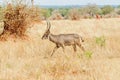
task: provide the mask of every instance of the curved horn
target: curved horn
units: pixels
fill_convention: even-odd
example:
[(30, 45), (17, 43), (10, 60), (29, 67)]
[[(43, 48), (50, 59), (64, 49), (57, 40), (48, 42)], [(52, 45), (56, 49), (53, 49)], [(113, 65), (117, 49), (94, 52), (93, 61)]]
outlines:
[(46, 20), (47, 24), (47, 29), (49, 29), (49, 24), (48, 20)]
[(47, 29), (50, 29), (51, 28), (51, 24), (50, 24), (49, 20), (46, 20), (47, 24)]
[(51, 27), (51, 23), (49, 21), (49, 30)]

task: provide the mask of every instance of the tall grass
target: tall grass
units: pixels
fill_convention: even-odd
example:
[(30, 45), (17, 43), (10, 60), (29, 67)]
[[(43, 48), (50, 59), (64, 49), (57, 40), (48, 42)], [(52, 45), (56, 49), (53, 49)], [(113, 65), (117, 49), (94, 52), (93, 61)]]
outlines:
[[(91, 19), (81, 19), (83, 20), (75, 21), (64, 20), (58, 21), (51, 21), (52, 26), (51, 27), (51, 31), (53, 34), (68, 33), (76, 33), (80, 35), (82, 35), (85, 40), (84, 44), (83, 45), (87, 51), (86, 53), (83, 53), (81, 49), (77, 48), (78, 49), (76, 53), (75, 54), (72, 48), (73, 47), (66, 47), (65, 52), (64, 54), (61, 48), (57, 50), (53, 56), (54, 57), (50, 57), (50, 53), (53, 49), (55, 46), (54, 44), (47, 40), (41, 40), (41, 37), (46, 29), (46, 20), (45, 22), (44, 20), (42, 24), (35, 24), (34, 27), (28, 29), (28, 33), (27, 31), (26, 35), (30, 36), (30, 39), (28, 40), (11, 39), (5, 42), (0, 42), (0, 79), (3, 80), (72, 80), (116, 80), (120, 79), (120, 64), (119, 66), (120, 60), (120, 56), (119, 51), (120, 53), (120, 47), (119, 42), (120, 44), (120, 37), (119, 39), (120, 31), (119, 33), (120, 27), (120, 20), (118, 19), (103, 19), (99, 20)], [(100, 48), (96, 43), (95, 39), (96, 35), (102, 36), (101, 35), (101, 34), (105, 36), (106, 41), (105, 48)], [(64, 28), (60, 26), (65, 26)]]

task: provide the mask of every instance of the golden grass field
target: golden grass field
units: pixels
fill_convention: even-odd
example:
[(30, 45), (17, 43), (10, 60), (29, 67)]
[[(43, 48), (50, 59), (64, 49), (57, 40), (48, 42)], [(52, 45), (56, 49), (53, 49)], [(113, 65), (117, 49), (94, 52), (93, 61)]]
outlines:
[[(93, 19), (82, 19), (78, 21), (63, 20), (55, 21), (51, 21), (52, 26), (50, 31), (54, 34), (72, 33), (76, 33), (80, 35), (84, 38), (85, 42), (83, 43), (82, 43), (85, 48), (87, 52), (91, 52), (92, 56), (91, 57), (87, 57), (85, 53), (81, 52), (83, 51), (77, 47), (77, 51), (75, 54), (72, 48), (72, 46), (66, 48), (64, 53), (61, 48), (57, 50), (53, 56), (51, 58), (50, 55), (51, 52), (55, 46), (56, 45), (48, 40), (41, 40), (41, 37), (46, 29), (46, 22), (44, 21), (41, 23), (36, 23), (30, 26), (33, 26), (27, 30), (26, 34), (30, 36), (28, 40), (11, 39), (11, 37), (8, 41), (0, 42), (0, 80), (119, 80), (120, 78), (120, 19), (118, 18), (112, 18), (110, 19), (99, 19), (101, 20)], [(105, 46), (101, 47), (96, 42), (96, 37), (102, 37), (100, 36), (104, 36), (105, 40)]]

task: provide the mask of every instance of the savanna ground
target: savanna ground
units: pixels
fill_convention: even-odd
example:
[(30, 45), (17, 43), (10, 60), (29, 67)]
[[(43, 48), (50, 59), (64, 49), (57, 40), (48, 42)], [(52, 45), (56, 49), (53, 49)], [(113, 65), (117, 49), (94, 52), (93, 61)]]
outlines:
[[(15, 40), (11, 38), (8, 41), (0, 42), (0, 80), (119, 80), (120, 78), (120, 19), (114, 18), (110, 18), (112, 19), (102, 19), (98, 20), (94, 19), (82, 19), (78, 21), (63, 20), (55, 21), (51, 21), (52, 26), (50, 31), (54, 34), (66, 33), (76, 33), (80, 35), (84, 38), (85, 42), (83, 44), (85, 48), (88, 53), (91, 53), (91, 57), (87, 56), (87, 54), (83, 53), (82, 50), (77, 47), (78, 52), (74, 53), (72, 47), (66, 47), (65, 52), (64, 54), (62, 50), (62, 48), (58, 49), (52, 57), (49, 57), (51, 52), (53, 49), (55, 45), (51, 42), (47, 40), (41, 40), (41, 37), (46, 29), (46, 22), (44, 21), (41, 23), (36, 23), (33, 25), (34, 27), (28, 29), (26, 33), (26, 34), (30, 36), (28, 40), (21, 40), (17, 39)], [(105, 44), (102, 48), (99, 44), (96, 43), (96, 37), (102, 37), (100, 36), (104, 36), (105, 40)]]

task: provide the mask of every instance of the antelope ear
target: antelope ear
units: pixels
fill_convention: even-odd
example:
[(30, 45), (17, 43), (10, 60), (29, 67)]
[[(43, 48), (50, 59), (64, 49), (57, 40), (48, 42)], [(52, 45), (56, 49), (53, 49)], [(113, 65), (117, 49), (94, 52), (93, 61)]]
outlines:
[(46, 20), (47, 24), (47, 29), (48, 31), (51, 27), (51, 25), (49, 21), (50, 20)]

